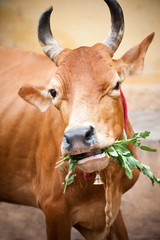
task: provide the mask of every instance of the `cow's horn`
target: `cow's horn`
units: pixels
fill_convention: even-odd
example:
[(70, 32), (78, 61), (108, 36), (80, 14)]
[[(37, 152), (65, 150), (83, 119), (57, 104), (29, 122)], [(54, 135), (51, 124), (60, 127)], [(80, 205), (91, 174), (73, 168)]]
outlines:
[(116, 0), (104, 0), (107, 4), (110, 10), (111, 18), (111, 28), (106, 38), (103, 42), (107, 47), (108, 47), (114, 52), (116, 51), (122, 40), (124, 31), (124, 21), (123, 12), (120, 6)]
[(51, 31), (50, 24), (50, 15), (53, 10), (53, 8), (52, 6), (47, 9), (47, 10), (42, 13), (39, 20), (38, 29), (38, 36), (40, 43), (43, 48), (44, 53), (51, 59), (54, 61), (54, 60), (58, 53), (59, 53), (63, 50), (62, 49), (58, 43), (54, 38)]

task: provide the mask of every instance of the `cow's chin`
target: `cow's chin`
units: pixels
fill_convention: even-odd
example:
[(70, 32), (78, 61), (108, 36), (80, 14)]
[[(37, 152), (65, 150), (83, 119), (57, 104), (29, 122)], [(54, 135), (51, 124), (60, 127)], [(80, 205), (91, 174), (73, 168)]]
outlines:
[(87, 157), (82, 159), (78, 161), (77, 166), (80, 169), (84, 172), (91, 173), (93, 172), (102, 170), (108, 166), (110, 160), (106, 155), (104, 152), (103, 153), (92, 156)]

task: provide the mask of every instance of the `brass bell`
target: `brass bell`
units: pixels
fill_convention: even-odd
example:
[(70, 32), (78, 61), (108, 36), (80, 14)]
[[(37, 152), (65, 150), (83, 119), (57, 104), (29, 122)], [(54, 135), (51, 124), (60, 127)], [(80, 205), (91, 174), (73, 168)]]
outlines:
[(97, 170), (95, 180), (93, 184), (95, 185), (99, 185), (103, 184), (102, 178), (101, 177), (98, 171)]

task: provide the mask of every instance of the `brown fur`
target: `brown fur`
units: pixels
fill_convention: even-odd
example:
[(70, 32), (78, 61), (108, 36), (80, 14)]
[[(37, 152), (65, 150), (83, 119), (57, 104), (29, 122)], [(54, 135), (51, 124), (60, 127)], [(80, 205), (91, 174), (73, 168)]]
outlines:
[[(99, 240), (104, 239), (109, 235), (107, 239), (124, 240), (128, 239), (126, 230), (120, 210), (121, 195), (133, 186), (139, 174), (135, 168), (133, 174), (133, 179), (129, 180), (122, 169), (118, 164), (111, 161), (107, 167), (100, 172), (105, 186), (93, 186), (94, 176), (88, 180), (84, 179), (82, 171), (77, 168), (74, 183), (69, 186), (63, 195), (63, 182), (67, 172), (55, 168), (56, 162), (60, 159), (61, 153), (60, 148), (65, 128), (83, 125), (86, 121), (94, 124), (99, 140), (96, 147), (104, 147), (110, 144), (109, 137), (115, 140), (122, 137), (122, 132), (124, 125), (123, 109), (119, 93), (113, 91), (116, 81), (117, 71), (122, 81), (124, 76), (142, 71), (143, 60), (147, 49), (153, 37), (153, 33), (145, 39), (142, 43), (127, 53), (120, 60), (112, 60), (110, 50), (102, 44), (97, 44), (91, 48), (83, 47), (73, 50), (65, 50), (56, 57), (57, 67), (43, 55), (29, 52), (25, 52), (15, 49), (1, 47), (1, 56), (0, 60), (3, 67), (0, 71), (1, 77), (1, 103), (0, 170), (0, 200), (41, 208), (45, 215), (48, 240), (70, 240), (71, 226), (75, 226), (86, 239)], [(59, 92), (59, 99), (52, 102), (51, 98), (48, 94), (48, 89), (55, 84)], [(21, 100), (17, 95), (18, 90), (25, 82), (30, 84), (34, 83), (34, 87), (30, 85), (23, 86), (19, 92), (20, 96), (43, 111), (50, 107), (44, 114), (37, 109)], [(127, 127), (127, 136), (130, 137), (134, 132), (128, 120)], [(133, 151), (136, 158), (136, 149), (131, 144), (129, 148)], [(50, 82), (50, 78), (55, 79), (55, 75), (58, 80)]]

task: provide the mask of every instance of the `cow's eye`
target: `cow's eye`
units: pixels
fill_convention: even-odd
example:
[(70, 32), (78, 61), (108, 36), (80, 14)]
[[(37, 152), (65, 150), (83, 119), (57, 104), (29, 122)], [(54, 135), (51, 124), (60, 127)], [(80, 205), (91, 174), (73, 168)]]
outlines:
[(49, 92), (53, 98), (55, 98), (57, 94), (56, 90), (54, 89), (50, 89)]
[(120, 82), (117, 82), (116, 86), (112, 89), (114, 90), (119, 90), (120, 88)]

